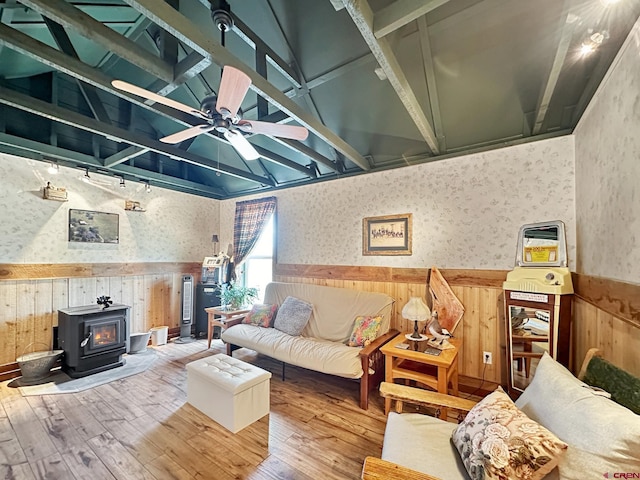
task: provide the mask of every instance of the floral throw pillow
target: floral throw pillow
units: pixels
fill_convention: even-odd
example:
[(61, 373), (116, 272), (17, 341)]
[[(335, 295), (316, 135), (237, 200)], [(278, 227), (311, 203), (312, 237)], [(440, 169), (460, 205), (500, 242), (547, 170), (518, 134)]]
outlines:
[(521, 479), (534, 480), (541, 479), (557, 465), (567, 446), (551, 432), (532, 420), (519, 410), (502, 389), (499, 388), (479, 402), (468, 414), (462, 423), (453, 431), (452, 439), (471, 478), (475, 480), (490, 479)]
[(277, 310), (277, 305), (263, 304), (255, 304), (243, 320), (242, 323), (247, 324), (254, 325), (266, 328), (269, 328)]
[(363, 347), (369, 345), (377, 336), (381, 326), (382, 320), (382, 316), (358, 316), (355, 320), (354, 327), (350, 337), (347, 343), (348, 346), (357, 347)]

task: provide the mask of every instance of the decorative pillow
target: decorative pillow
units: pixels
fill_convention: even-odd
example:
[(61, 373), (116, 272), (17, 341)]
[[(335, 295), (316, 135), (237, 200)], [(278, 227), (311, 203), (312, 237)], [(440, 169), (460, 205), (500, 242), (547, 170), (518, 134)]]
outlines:
[(356, 317), (353, 330), (347, 344), (348, 346), (357, 347), (363, 347), (369, 345), (377, 336), (381, 326), (382, 320), (382, 316), (359, 316)]
[(254, 325), (266, 328), (269, 328), (277, 310), (277, 305), (263, 304), (254, 304), (249, 312), (242, 321), (242, 323), (247, 324)]
[(292, 336), (299, 336), (308, 322), (313, 310), (313, 305), (297, 298), (288, 295), (278, 310), (273, 327)]
[(624, 407), (598, 394), (589, 388), (549, 355), (545, 353), (538, 364), (532, 381), (516, 402), (519, 408), (531, 418), (550, 429), (570, 447), (558, 466), (560, 480), (581, 480), (597, 473), (601, 476), (608, 472), (638, 472), (640, 463), (640, 417)]
[(462, 423), (453, 431), (452, 439), (461, 456), (464, 465), (472, 479), (521, 479), (534, 480), (541, 479), (556, 466), (567, 446), (551, 432), (525, 415), (515, 405), (499, 386), (498, 389), (479, 402), (468, 414)]

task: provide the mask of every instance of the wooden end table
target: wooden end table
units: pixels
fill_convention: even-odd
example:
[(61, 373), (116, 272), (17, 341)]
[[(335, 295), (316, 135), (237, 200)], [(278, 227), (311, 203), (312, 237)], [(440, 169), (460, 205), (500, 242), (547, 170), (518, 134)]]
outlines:
[[(452, 338), (449, 341), (455, 348), (444, 350), (438, 355), (423, 353), (428, 346), (427, 341), (415, 342), (406, 339), (404, 334), (400, 334), (380, 348), (385, 357), (385, 381), (391, 383), (396, 379), (412, 380), (429, 387), (440, 393), (448, 394), (448, 388), (451, 384), (452, 393), (458, 396), (458, 353), (461, 343), (460, 339)], [(391, 405), (391, 399), (385, 399), (385, 415), (389, 412)], [(397, 348), (401, 344), (410, 344), (407, 349)], [(442, 412), (441, 417), (446, 416), (446, 412)], [(417, 346), (417, 350), (413, 350)]]
[[(204, 308), (208, 315), (208, 332), (207, 330), (208, 349), (210, 348), (213, 335), (214, 326), (218, 326), (223, 330), (225, 329), (228, 321), (247, 313), (251, 310), (244, 308), (238, 309), (232, 309), (219, 306)], [(217, 315), (220, 318), (216, 318)]]

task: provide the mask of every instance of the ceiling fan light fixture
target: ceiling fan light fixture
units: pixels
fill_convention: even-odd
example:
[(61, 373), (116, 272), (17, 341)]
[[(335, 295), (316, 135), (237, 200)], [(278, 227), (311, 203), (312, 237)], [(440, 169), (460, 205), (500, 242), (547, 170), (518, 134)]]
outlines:
[(225, 137), (239, 154), (246, 160), (257, 160), (260, 156), (253, 146), (247, 141), (242, 134), (236, 131), (232, 130), (227, 130), (224, 134)]

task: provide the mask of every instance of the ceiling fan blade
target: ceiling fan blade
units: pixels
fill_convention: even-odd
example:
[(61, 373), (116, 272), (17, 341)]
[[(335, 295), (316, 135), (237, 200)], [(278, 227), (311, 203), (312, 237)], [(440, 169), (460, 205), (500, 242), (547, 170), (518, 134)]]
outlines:
[(199, 118), (207, 119), (208, 117), (204, 113), (199, 110), (155, 93), (121, 80), (114, 80), (111, 82), (114, 87), (141, 97), (146, 98), (155, 102), (160, 103), (175, 109), (195, 116)]
[(232, 130), (228, 130), (224, 132), (224, 136), (242, 157), (246, 160), (256, 160), (261, 157), (256, 150), (240, 132)]
[(215, 127), (211, 125), (199, 125), (175, 133), (171, 135), (161, 138), (160, 141), (164, 143), (176, 144), (199, 135), (210, 131), (214, 129)]
[(235, 118), (243, 100), (251, 84), (251, 79), (243, 72), (231, 66), (224, 66), (216, 106), (217, 111), (226, 118)]
[(278, 124), (267, 122), (248, 120), (243, 120), (236, 126), (246, 132), (263, 134), (297, 140), (305, 140), (308, 136), (308, 132), (307, 128), (301, 126)]

